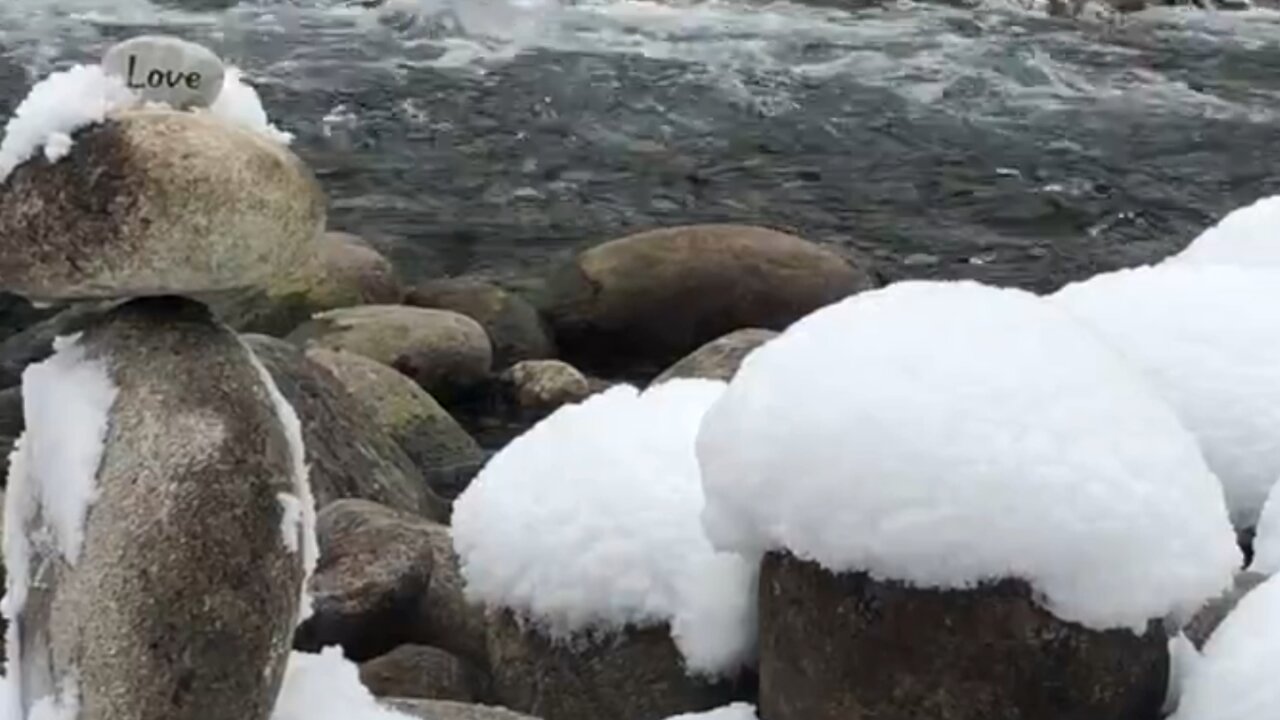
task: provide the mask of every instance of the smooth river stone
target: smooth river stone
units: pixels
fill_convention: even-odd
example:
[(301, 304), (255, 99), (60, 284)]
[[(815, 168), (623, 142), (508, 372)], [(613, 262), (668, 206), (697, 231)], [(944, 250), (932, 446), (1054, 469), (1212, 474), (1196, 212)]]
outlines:
[(225, 72), (223, 64), (216, 54), (203, 46), (170, 36), (149, 35), (137, 37), (113, 46), (104, 56), (102, 65), (107, 74), (122, 78), (130, 89), (147, 101), (164, 103), (176, 109), (211, 106), (222, 90)]

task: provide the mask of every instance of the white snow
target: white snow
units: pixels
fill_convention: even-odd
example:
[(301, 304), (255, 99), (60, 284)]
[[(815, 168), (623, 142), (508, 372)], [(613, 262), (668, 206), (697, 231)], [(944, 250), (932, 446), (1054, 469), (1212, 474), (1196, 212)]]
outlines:
[(282, 493), (278, 498), (281, 505), (281, 522), (282, 542), (292, 553), (301, 550), (305, 576), (300, 587), (299, 625), (313, 614), (312, 598), (309, 591), (310, 581), (318, 562), (319, 552), (316, 531), (316, 507), (310, 484), (301, 423), (295, 411), (280, 391), (270, 373), (247, 344), (241, 342), (268, 393), (288, 441), (293, 475), (293, 493)]
[(1189, 613), (1230, 586), (1241, 560), (1221, 491), (1191, 435), (1139, 374), (1057, 307), (1023, 291), (986, 287), (970, 282), (902, 282), (819, 309), (749, 356), (721, 399), (707, 413), (696, 445), (708, 504), (702, 518), (714, 546), (752, 556), (780, 547), (837, 571), (862, 571), (927, 587), (966, 588), (991, 577), (1019, 577), (1030, 582), (1056, 616), (1097, 628), (1144, 628), (1148, 619)]
[(1162, 716), (1166, 716), (1176, 710), (1179, 705), (1183, 687), (1188, 677), (1195, 671), (1201, 658), (1199, 651), (1187, 636), (1180, 632), (1168, 641), (1168, 649), (1170, 661), (1165, 701), (1161, 710)]
[(345, 659), (339, 647), (327, 647), (318, 654), (294, 652), (290, 656), (283, 684), (270, 720), (413, 720), (411, 716), (380, 706), (370, 692), (360, 681), (357, 666)]
[(1257, 267), (1280, 265), (1280, 195), (1263, 198), (1232, 211), (1215, 225), (1204, 231), (1183, 251), (1165, 262), (1171, 264), (1221, 264)]
[(692, 673), (713, 675), (732, 672), (749, 659), (753, 649), (755, 566), (737, 555), (714, 552), (701, 529), (698, 516), (704, 504), (693, 443), (704, 412), (724, 391), (724, 383), (710, 380), (675, 380), (641, 393), (631, 386), (618, 386), (578, 404), (561, 408), (499, 452), (455, 503), (452, 532), (470, 599), (490, 605), (514, 609), (553, 637), (564, 638), (579, 632), (671, 624), (674, 639)]
[(745, 703), (735, 703), (727, 706), (706, 712), (683, 714), (667, 718), (667, 720), (757, 720), (756, 709), (753, 705)]
[[(99, 65), (77, 65), (65, 71), (53, 73), (32, 88), (6, 126), (4, 138), (0, 145), (0, 182), (4, 181), (15, 168), (42, 151), (50, 162), (55, 162), (68, 154), (73, 144), (72, 136), (77, 130), (105, 120), (109, 115), (144, 105), (141, 99), (129, 90), (118, 77), (107, 75)], [(288, 144), (293, 137), (271, 124), (256, 91), (243, 81), (239, 69), (228, 67), (222, 91), (210, 109), (193, 112), (207, 112), (226, 121), (243, 126), (280, 143)]]
[(1202, 656), (1184, 679), (1179, 709), (1169, 720), (1265, 720), (1275, 717), (1280, 704), (1280, 684), (1275, 682), (1275, 671), (1280, 665), (1280, 577), (1273, 577), (1246, 595), (1215, 631), (1204, 646)]
[(1241, 528), (1254, 526), (1270, 488), (1280, 476), (1280, 269), (1251, 269), (1222, 265), (1164, 264), (1109, 273), (1067, 286), (1052, 297), (1054, 301), (1093, 329), (1148, 377), (1199, 441), (1206, 462), (1222, 482), (1232, 521)]
[(74, 678), (64, 680), (57, 696), (47, 696), (36, 701), (31, 707), (26, 720), (78, 720), (79, 714), (79, 708), (78, 685)]

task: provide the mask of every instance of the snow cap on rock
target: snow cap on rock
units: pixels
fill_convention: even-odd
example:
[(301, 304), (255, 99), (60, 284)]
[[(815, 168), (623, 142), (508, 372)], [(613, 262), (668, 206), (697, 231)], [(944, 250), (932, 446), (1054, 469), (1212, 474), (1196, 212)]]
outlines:
[(836, 572), (861, 571), (926, 587), (967, 588), (991, 578), (1014, 577), (1029, 581), (1057, 616), (1093, 627), (1144, 629), (1148, 621), (1176, 611), (1188, 613), (1229, 585), (1240, 560), (1220, 488), (1192, 437), (1141, 375), (1058, 308), (1027, 292), (965, 282), (901, 282), (818, 310), (749, 356), (721, 399), (707, 412), (697, 444), (706, 498), (703, 522), (715, 547), (751, 555), (782, 548)]

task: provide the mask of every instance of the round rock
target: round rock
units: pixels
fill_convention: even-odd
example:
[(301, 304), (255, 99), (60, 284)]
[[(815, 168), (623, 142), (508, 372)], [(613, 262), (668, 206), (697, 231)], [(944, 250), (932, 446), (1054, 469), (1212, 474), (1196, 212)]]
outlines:
[(132, 91), (146, 101), (166, 104), (175, 109), (211, 106), (222, 91), (225, 74), (223, 62), (210, 50), (200, 45), (171, 36), (149, 35), (133, 38), (111, 47), (103, 57), (102, 66), (107, 74), (121, 78)]
[(70, 154), (54, 164), (39, 156), (16, 168), (0, 190), (0, 287), (36, 301), (126, 298), (149, 295), (213, 293), (261, 286), (315, 256), (313, 245), (326, 220), (323, 194), (311, 173), (290, 150), (260, 134), (205, 114), (159, 110), (128, 111), (76, 134)]
[(451, 310), (473, 318), (483, 326), (489, 335), (494, 348), (494, 356), (496, 367), (504, 367), (524, 360), (556, 357), (556, 349), (547, 327), (535, 308), (520, 296), (490, 283), (468, 278), (448, 278), (425, 282), (409, 290), (404, 303), (413, 306)]

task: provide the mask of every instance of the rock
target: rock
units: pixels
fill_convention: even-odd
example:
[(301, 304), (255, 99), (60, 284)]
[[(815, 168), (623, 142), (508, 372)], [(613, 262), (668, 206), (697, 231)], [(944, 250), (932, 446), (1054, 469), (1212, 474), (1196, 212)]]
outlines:
[(59, 305), (44, 305), (36, 306), (20, 296), (12, 293), (0, 292), (0, 341), (7, 340), (14, 335), (28, 328), (61, 312), (64, 308)]
[(389, 260), (355, 236), (344, 233), (324, 233), (315, 245), (316, 257), (274, 280), (269, 285), (247, 292), (213, 298), (214, 309), (226, 323), (239, 331), (279, 336), (286, 335), (318, 312), (366, 304), (398, 303), (404, 295), (396, 273)]
[(340, 309), (320, 314), (294, 331), (288, 339), (301, 344), (357, 353), (391, 366), (415, 380), (436, 398), (446, 402), (487, 378), (492, 364), (492, 351), (487, 334), (476, 321), (455, 312), (395, 305), (374, 305)]
[(564, 355), (578, 366), (608, 375), (620, 372), (654, 373), (714, 338), (739, 328), (752, 327), (780, 330), (809, 312), (873, 285), (869, 275), (836, 254), (794, 236), (762, 228), (730, 225), (703, 225), (662, 229), (622, 238), (588, 249), (550, 279), (543, 304)]
[(754, 328), (738, 330), (707, 343), (669, 368), (651, 382), (651, 386), (676, 378), (694, 378), (717, 379), (727, 381), (731, 380), (747, 355), (779, 334), (775, 331)]
[(116, 303), (78, 303), (68, 307), (54, 315), (12, 335), (0, 344), (0, 387), (13, 387), (20, 384), (23, 371), (30, 365), (45, 359), (53, 353), (53, 342), (56, 337), (75, 333), (81, 330), (103, 312), (113, 307)]
[(314, 177), (290, 150), (262, 135), (206, 114), (160, 110), (128, 111), (77, 133), (70, 154), (53, 164), (40, 156), (19, 166), (0, 187), (0, 287), (36, 301), (125, 298), (145, 295), (214, 293), (259, 286), (308, 259), (325, 218), (324, 198)]
[(545, 416), (561, 406), (582, 401), (591, 394), (591, 388), (585, 376), (572, 366), (560, 360), (531, 360), (517, 363), (500, 376), (500, 381), (505, 388), (508, 399), (518, 411), (536, 416)]
[(445, 700), (469, 703), (476, 702), (484, 692), (485, 681), (481, 673), (467, 662), (439, 649), (418, 645), (403, 645), (386, 654), (364, 663), (360, 667), (360, 680), (375, 696)]
[(185, 109), (210, 106), (222, 91), (225, 69), (221, 60), (210, 49), (175, 37), (152, 35), (136, 37), (113, 46), (104, 55), (101, 64), (106, 74), (120, 78), (132, 91), (148, 102), (164, 103), (176, 109)]
[(1261, 573), (1246, 570), (1236, 573), (1233, 587), (1221, 596), (1208, 602), (1182, 629), (1188, 638), (1198, 650), (1202, 647), (1219, 625), (1247, 594), (1269, 577)]
[(306, 353), (310, 359), (330, 370), (354, 396), (364, 403), (379, 427), (400, 444), (434, 490), (446, 498), (456, 498), (478, 472), (486, 458), (478, 444), (430, 394), (397, 370), (374, 360), (349, 352), (313, 348)]
[(9, 457), (17, 440), (25, 429), (23, 401), (20, 387), (13, 387), (0, 391), (0, 478), (7, 478), (8, 472)]
[(432, 491), (413, 462), (395, 440), (385, 433), (363, 404), (349, 393), (345, 385), (326, 368), (308, 359), (301, 350), (284, 341), (258, 335), (247, 335), (243, 338), (274, 378), (281, 392), (294, 407), (302, 423), (313, 492), (318, 508), (342, 498), (362, 498), (440, 521), (448, 520), (449, 504)]
[(465, 315), (479, 322), (489, 336), (493, 347), (495, 366), (501, 368), (524, 360), (554, 358), (556, 349), (548, 328), (535, 308), (523, 298), (497, 286), (475, 279), (457, 278), (428, 281), (409, 290), (405, 297), (405, 304), (419, 307), (449, 310)]
[(865, 574), (833, 575), (816, 564), (773, 552), (764, 559), (760, 584), (760, 715), (771, 720), (845, 720), (849, 718), (929, 718), (933, 720), (1157, 720), (1163, 700), (1169, 665), (1165, 636), (1157, 623), (1142, 637), (1127, 630), (1097, 632), (1058, 619), (1034, 603), (1027, 584), (1010, 579), (967, 591), (941, 591), (872, 580)]
[(504, 708), (447, 701), (394, 698), (383, 701), (387, 707), (423, 720), (540, 720), (531, 716), (514, 712)]
[(347, 657), (358, 663), (377, 657), (405, 643), (420, 641), (414, 622), (419, 604), (427, 591), (434, 564), (433, 543), (443, 530), (428, 520), (365, 500), (345, 499), (326, 505), (318, 514), (316, 527), (320, 553), (319, 562), (310, 585), (315, 613), (296, 630), (294, 648), (306, 652), (317, 652), (325, 646), (341, 645)]
[(14, 575), (25, 575), (29, 590), (19, 616), (21, 699), (27, 711), (39, 698), (58, 697), (62, 679), (75, 678), (79, 720), (266, 720), (271, 713), (289, 652), (289, 639), (297, 619), (304, 572), (301, 554), (289, 547), (280, 495), (294, 492), (295, 466), (287, 433), (256, 364), (233, 333), (212, 321), (205, 307), (179, 298), (158, 298), (124, 305), (87, 329), (79, 344), (89, 361), (100, 361), (117, 390), (112, 401), (64, 365), (28, 382), (25, 393), (60, 393), (91, 406), (110, 404), (102, 449), (77, 555), (65, 536), (50, 534), (51, 526), (66, 527), (68, 494), (60, 495), (56, 509), (40, 506), (40, 483), (58, 482), (63, 494), (75, 488), (74, 463), (61, 464), (57, 478), (43, 476), (53, 453), (84, 451), (84, 436), (61, 435), (63, 418), (89, 422), (80, 414), (43, 413), (28, 418), (28, 439), (40, 438), (20, 460), (28, 472), (14, 471), (7, 493), (15, 503), (29, 502), (32, 513), (23, 538), (43, 538), (20, 550), (6, 538), (6, 560), (29, 556), (29, 570), (10, 567)]
[(504, 706), (551, 720), (651, 720), (718, 707), (734, 700), (734, 688), (724, 684), (711, 685), (686, 675), (682, 657), (665, 626), (638, 630), (607, 637), (577, 637), (571, 642), (554, 642), (531, 627), (523, 627), (509, 611), (490, 616), (488, 643), (493, 697)]
[(484, 668), (489, 668), (487, 640), (487, 615), (484, 608), (467, 600), (464, 593), (465, 582), (462, 576), (459, 559), (454, 549), (452, 539), (447, 529), (436, 528), (431, 531), (433, 558), (432, 572), (426, 595), (420, 598), (416, 621), (418, 642), (440, 648)]

